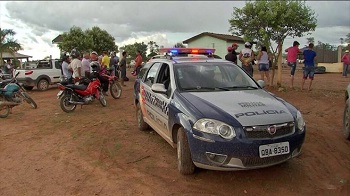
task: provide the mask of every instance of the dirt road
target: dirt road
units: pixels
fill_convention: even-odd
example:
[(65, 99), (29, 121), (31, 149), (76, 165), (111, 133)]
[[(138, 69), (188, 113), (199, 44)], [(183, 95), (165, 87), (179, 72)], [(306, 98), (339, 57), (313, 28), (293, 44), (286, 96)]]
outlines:
[[(57, 87), (44, 92), (30, 91), (31, 95), (38, 104), (38, 109), (31, 109), (29, 105), (21, 105), (13, 109), (13, 113), (6, 119), (0, 119), (0, 195), (10, 196), (15, 195), (133, 195), (293, 195), (350, 195), (350, 142), (344, 139), (341, 132), (344, 103), (344, 89), (350, 81), (348, 78), (342, 78), (340, 74), (328, 74), (316, 75), (313, 91), (300, 91), (301, 71), (296, 71), (296, 89), (279, 92), (273, 87), (267, 89), (293, 104), (301, 110), (307, 123), (307, 132), (302, 154), (297, 158), (279, 165), (262, 169), (247, 171), (223, 172), (204, 170), (199, 169), (193, 176), (182, 176), (177, 172), (176, 151), (155, 132), (141, 132), (137, 130), (133, 100), (133, 80), (128, 82), (121, 99), (115, 101), (111, 96), (107, 97), (108, 106), (104, 108), (96, 101), (91, 105), (78, 107), (74, 113), (68, 114), (62, 111), (56, 98)], [(288, 71), (284, 70), (284, 84), (288, 86)]]

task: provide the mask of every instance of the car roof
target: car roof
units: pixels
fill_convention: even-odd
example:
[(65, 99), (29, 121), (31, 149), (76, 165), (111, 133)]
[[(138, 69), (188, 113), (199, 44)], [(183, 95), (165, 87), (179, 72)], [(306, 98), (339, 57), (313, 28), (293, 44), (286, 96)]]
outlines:
[(217, 62), (224, 63), (228, 63), (228, 61), (221, 59), (214, 58), (210, 58), (206, 56), (202, 55), (195, 55), (197, 56), (181, 57), (163, 58), (158, 58), (152, 59), (148, 62), (165, 62), (175, 64), (182, 64), (187, 63), (185, 64), (192, 63), (210, 63)]

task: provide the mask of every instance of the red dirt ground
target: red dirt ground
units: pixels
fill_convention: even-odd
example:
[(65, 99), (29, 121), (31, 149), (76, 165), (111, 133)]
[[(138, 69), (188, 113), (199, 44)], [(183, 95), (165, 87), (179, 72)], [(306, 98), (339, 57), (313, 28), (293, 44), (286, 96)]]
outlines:
[[(133, 78), (128, 82), (120, 100), (114, 100), (111, 96), (107, 97), (108, 106), (104, 108), (96, 101), (90, 105), (79, 107), (71, 114), (64, 113), (60, 108), (56, 96), (58, 89), (54, 87), (44, 93), (34, 90), (29, 93), (38, 104), (38, 109), (31, 109), (28, 104), (23, 104), (13, 109), (13, 113), (5, 119), (0, 119), (0, 195), (10, 196), (15, 195), (148, 195), (302, 195), (350, 195), (350, 143), (342, 135), (342, 120), (344, 105), (344, 93), (350, 78), (342, 78), (340, 74), (322, 74), (316, 75), (312, 91), (300, 91), (302, 73), (299, 69), (296, 74), (296, 90), (287, 89), (280, 92), (274, 87), (267, 87), (267, 89), (291, 103), (301, 110), (307, 123), (307, 132), (302, 154), (298, 157), (280, 165), (257, 170), (225, 172), (213, 171), (199, 169), (193, 176), (182, 176), (177, 170), (176, 151), (155, 132), (141, 132), (137, 130), (133, 100)], [(283, 71), (283, 85), (289, 86), (288, 70)], [(255, 79), (260, 78), (255, 71)]]

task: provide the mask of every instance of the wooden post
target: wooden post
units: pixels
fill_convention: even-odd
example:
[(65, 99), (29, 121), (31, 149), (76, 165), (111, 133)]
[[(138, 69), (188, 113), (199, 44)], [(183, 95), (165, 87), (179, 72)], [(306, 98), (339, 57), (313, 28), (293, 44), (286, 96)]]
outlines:
[(340, 63), (341, 62), (342, 54), (342, 47), (340, 44), (337, 49), (338, 53), (338, 55), (337, 62)]

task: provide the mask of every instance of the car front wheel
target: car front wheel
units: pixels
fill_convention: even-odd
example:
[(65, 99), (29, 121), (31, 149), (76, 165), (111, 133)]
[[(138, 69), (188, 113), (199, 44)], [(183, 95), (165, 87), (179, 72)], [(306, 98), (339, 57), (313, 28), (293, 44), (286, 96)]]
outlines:
[(178, 169), (181, 174), (186, 175), (193, 174), (195, 170), (195, 166), (192, 160), (191, 154), (190, 150), (187, 136), (184, 129), (182, 127), (178, 129), (177, 136), (177, 151), (178, 165)]
[(350, 140), (350, 108), (349, 104), (350, 100), (348, 99), (347, 99), (344, 111), (343, 120), (343, 133), (346, 139)]
[(148, 130), (149, 129), (149, 125), (145, 122), (143, 118), (143, 114), (139, 103), (137, 103), (136, 108), (136, 116), (139, 130), (144, 131)]

